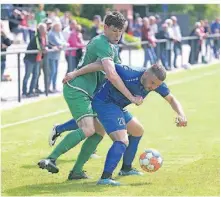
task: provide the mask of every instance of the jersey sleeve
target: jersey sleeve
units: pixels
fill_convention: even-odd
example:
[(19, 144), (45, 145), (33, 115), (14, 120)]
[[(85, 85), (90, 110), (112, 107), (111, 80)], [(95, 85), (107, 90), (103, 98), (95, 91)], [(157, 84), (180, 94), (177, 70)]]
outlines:
[(96, 53), (97, 57), (101, 60), (108, 59), (112, 59), (110, 60), (114, 61), (113, 56), (113, 51), (111, 47), (108, 42), (102, 42), (104, 43), (99, 42), (97, 43), (96, 44)]
[(163, 97), (167, 97), (165, 96), (169, 95), (170, 91), (167, 85), (163, 82), (159, 87), (155, 89), (155, 93), (156, 92), (162, 96)]

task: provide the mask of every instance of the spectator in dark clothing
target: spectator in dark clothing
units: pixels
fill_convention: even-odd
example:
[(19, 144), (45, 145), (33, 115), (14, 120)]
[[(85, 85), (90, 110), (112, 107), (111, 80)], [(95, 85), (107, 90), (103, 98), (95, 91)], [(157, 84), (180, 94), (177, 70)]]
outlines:
[[(5, 52), (7, 50), (8, 46), (9, 46), (13, 43), (12, 42), (9, 38), (8, 39), (5, 32), (4, 31), (3, 25), (1, 21), (0, 20), (1, 30), (1, 52)], [(6, 57), (7, 56), (3, 55), (1, 57), (1, 81), (7, 81), (7, 78), (4, 78), (4, 73), (6, 66)]]
[(12, 32), (14, 36), (14, 40), (15, 40), (17, 35), (20, 33), (24, 34), (23, 35), (23, 40), (27, 39), (26, 38), (24, 32), (24, 31), (20, 26), (20, 24), (22, 20), (22, 15), (21, 17), (22, 13), (19, 10), (15, 9), (12, 14), (9, 18), (9, 28), (11, 32)]
[[(207, 35), (207, 34), (204, 33), (201, 28), (201, 24), (200, 22), (196, 22), (195, 25), (195, 27), (192, 31), (190, 35), (191, 36), (197, 36), (198, 38), (199, 39), (195, 39), (191, 41), (190, 42), (191, 49), (189, 59), (189, 63), (192, 64), (196, 64), (198, 63), (199, 53), (201, 52), (202, 48), (202, 43), (203, 39), (205, 39)], [(204, 63), (203, 59), (202, 58), (202, 63)]]
[[(165, 42), (159, 43), (160, 45), (160, 58), (162, 63), (166, 70), (171, 70), (171, 65), (169, 65), (169, 58), (170, 52), (167, 47), (167, 43)], [(160, 29), (160, 31), (156, 34), (156, 38), (159, 39), (165, 39), (170, 40), (170, 37), (168, 31), (168, 26), (165, 22)]]
[[(209, 25), (208, 20), (204, 20), (204, 33), (209, 34), (207, 35), (211, 34), (211, 30)], [(211, 38), (207, 38), (206, 41), (206, 56), (208, 56), (208, 52), (210, 49), (212, 47), (211, 42)], [(208, 49), (209, 46), (209, 50)]]
[(95, 15), (93, 18), (93, 22), (94, 24), (92, 28), (91, 29), (91, 39), (96, 36), (102, 33), (102, 31), (100, 29), (101, 20), (101, 16), (99, 15)]
[[(31, 97), (36, 96), (38, 96), (38, 94), (34, 92), (35, 87), (36, 89), (36, 84), (37, 82), (40, 69), (40, 62), (42, 61), (43, 53), (42, 55), (42, 50), (43, 50), (47, 50), (46, 42), (46, 38), (47, 30), (46, 24), (42, 23), (40, 23), (38, 27), (38, 28), (37, 32), (35, 36), (30, 42), (27, 48), (27, 50), (41, 50), (37, 54), (26, 54), (24, 58), (25, 68), (25, 75), (23, 81), (23, 85), (22, 92), (23, 96)], [(32, 74), (32, 77), (30, 85), (29, 92), (27, 92), (27, 84), (31, 74)]]
[[(213, 47), (214, 54), (215, 58), (219, 58), (220, 43), (220, 39), (221, 38), (217, 37), (212, 40), (214, 40)], [(214, 23), (212, 23), (211, 28), (211, 32), (212, 34), (216, 34), (220, 33), (220, 19), (218, 18), (217, 17)]]

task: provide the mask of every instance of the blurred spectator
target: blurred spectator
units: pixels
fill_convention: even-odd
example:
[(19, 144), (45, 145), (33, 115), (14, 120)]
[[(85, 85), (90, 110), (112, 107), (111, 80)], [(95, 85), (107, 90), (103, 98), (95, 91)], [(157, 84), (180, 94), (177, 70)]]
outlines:
[(157, 59), (154, 49), (155, 46), (156, 48), (156, 41), (157, 40), (153, 39), (152, 34), (149, 23), (149, 19), (146, 17), (143, 18), (142, 35), (142, 41), (148, 41), (148, 43), (143, 45), (144, 53), (144, 67), (148, 67), (147, 66), (148, 61), (150, 61), (151, 65), (156, 63)]
[(130, 15), (124, 18), (128, 19), (127, 20), (128, 24), (126, 29), (125, 32), (130, 35), (133, 35), (133, 17), (134, 16)]
[[(43, 70), (44, 77), (45, 91), (46, 93), (46, 88), (49, 89), (50, 81), (49, 82), (50, 78), (50, 73), (51, 73), (49, 65), (48, 60), (47, 54), (45, 54), (44, 56), (43, 54), (43, 59), (40, 64), (40, 69), (38, 78), (35, 91), (38, 94), (43, 94), (44, 92), (40, 90), (39, 85), (39, 79), (41, 75), (41, 74)], [(45, 43), (47, 47), (49, 45), (48, 40), (48, 33), (51, 29), (52, 23), (51, 19), (47, 18), (46, 17), (43, 21), (43, 23), (45, 23), (47, 28), (46, 43)]]
[(216, 18), (215, 23), (214, 21), (211, 25), (211, 30), (212, 34), (214, 34), (218, 32), (220, 32), (220, 19), (218, 18)]
[(96, 36), (102, 33), (102, 30), (100, 29), (101, 21), (101, 16), (99, 15), (95, 15), (93, 18), (93, 23), (94, 23), (92, 27), (90, 32), (91, 36), (91, 39)]
[(75, 22), (77, 21), (73, 19), (69, 21), (69, 26), (66, 27), (63, 31), (63, 33), (62, 31), (65, 40), (68, 41), (69, 38), (72, 31), (76, 29), (77, 22)]
[[(220, 38), (218, 37), (216, 38), (214, 38), (213, 41), (214, 41), (213, 46), (213, 50), (215, 58), (219, 59), (217, 58), (219, 58), (220, 42)], [(211, 33), (214, 34), (220, 33), (220, 19), (218, 18), (216, 18), (215, 23), (214, 21), (211, 25)]]
[(82, 47), (79, 46), (79, 49), (77, 49), (76, 54), (76, 64), (77, 66), (83, 54), (83, 48), (81, 48), (85, 46), (85, 44), (83, 38), (82, 30), (82, 26), (81, 25), (77, 25), (76, 29), (77, 35), (77, 40), (78, 42)]
[(28, 17), (28, 28), (30, 40), (32, 40), (35, 35), (35, 33), (37, 26), (37, 21), (35, 19), (34, 13), (30, 13)]
[[(4, 29), (2, 21), (0, 21), (1, 33), (1, 52), (6, 52), (6, 51), (9, 45), (10, 46), (12, 43), (12, 42), (7, 36), (5, 32), (5, 29)], [(10, 80), (10, 76), (4, 76), (4, 72), (6, 67), (6, 55), (2, 55), (1, 58), (1, 81), (6, 81)]]
[(70, 18), (69, 20), (70, 16), (70, 12), (68, 12), (66, 11), (62, 17), (60, 19), (62, 26), (62, 30), (65, 28), (69, 25), (69, 22)]
[(173, 21), (170, 19), (166, 19), (165, 22), (168, 26), (167, 31), (169, 36), (169, 40), (167, 41), (166, 46), (167, 49), (169, 54), (168, 56), (168, 60), (170, 69), (172, 69), (171, 65), (172, 65), (171, 59), (172, 53), (171, 53), (174, 48), (174, 43), (173, 41), (175, 40), (174, 36), (174, 32), (172, 27), (173, 25)]
[(19, 25), (22, 19), (21, 14), (21, 12), (19, 10), (15, 9), (14, 9), (11, 16), (9, 18), (9, 28), (11, 32), (12, 34), (13, 32), (14, 38), (15, 41), (18, 34), (23, 32), (23, 29), (19, 26), (21, 25)]
[(177, 22), (177, 18), (176, 16), (172, 16), (171, 19), (173, 23), (172, 27), (173, 31), (173, 33), (174, 39), (173, 37), (174, 44), (173, 48), (174, 54), (174, 59), (173, 64), (174, 68), (177, 68), (177, 64), (176, 63), (178, 55), (181, 55), (182, 47), (181, 43), (182, 39), (182, 37), (180, 27)]
[[(210, 26), (208, 20), (204, 20), (204, 33), (209, 34), (207, 35), (211, 34), (211, 31)], [(209, 50), (212, 46), (211, 44), (211, 40), (212, 39), (208, 38), (206, 40), (206, 56), (208, 56), (208, 48), (209, 46)]]
[(59, 18), (60, 9), (59, 8), (55, 8), (54, 10), (55, 16)]
[(160, 27), (161, 19), (159, 15), (157, 13), (155, 16), (156, 21), (155, 22), (157, 26), (158, 31), (159, 33)]
[(141, 36), (142, 21), (142, 19), (143, 18), (139, 17), (137, 19), (136, 17), (135, 23), (133, 25), (133, 36), (137, 37), (141, 39), (142, 34)]
[(201, 51), (200, 49), (202, 59), (202, 63), (208, 64), (206, 63), (208, 63), (205, 56), (206, 56), (206, 40), (205, 38), (209, 35), (207, 31), (207, 33), (205, 33), (205, 24), (203, 20), (200, 20), (201, 25), (199, 29), (200, 29), (200, 36), (201, 34), (203, 38), (201, 40)]
[[(156, 23), (156, 18), (154, 16), (150, 16), (149, 18), (150, 28), (151, 36), (154, 41), (155, 39), (155, 37), (158, 32), (158, 27)], [(154, 50), (157, 58), (157, 62), (160, 58), (159, 49), (159, 45), (160, 44), (156, 43), (156, 47), (154, 47)]]
[[(84, 47), (84, 43), (82, 43), (82, 34), (78, 31), (81, 31), (81, 27), (78, 27), (78, 24), (76, 28), (77, 29), (73, 29), (68, 40), (69, 46), (75, 48), (82, 48)], [(77, 59), (76, 50), (71, 50), (73, 51), (66, 51), (66, 59), (68, 63), (68, 67), (67, 72), (68, 73), (74, 70), (77, 66)]]
[(4, 20), (9, 20), (10, 17), (13, 11), (14, 6), (11, 4), (1, 4), (1, 19)]
[(156, 18), (154, 16), (150, 16), (149, 18), (150, 28), (154, 36), (156, 33), (158, 33), (158, 27), (156, 23)]
[[(24, 60), (25, 66), (25, 75), (23, 80), (22, 95), (25, 96), (29, 97), (38, 96), (34, 91), (37, 82), (40, 69), (40, 63), (42, 59), (42, 52), (40, 52), (36, 54), (25, 54)], [(37, 32), (35, 36), (30, 42), (28, 45), (27, 50), (41, 50), (46, 48), (46, 37), (47, 31), (46, 26), (44, 23), (40, 23), (38, 26), (38, 28)], [(27, 92), (27, 84), (31, 74), (32, 74), (32, 77), (30, 85), (29, 92)]]
[(24, 10), (21, 12), (21, 16), (22, 20), (20, 22), (20, 27), (22, 30), (23, 38), (25, 43), (27, 44), (28, 40), (28, 33), (29, 35), (28, 26), (28, 17), (29, 13)]
[(191, 36), (196, 36), (199, 38), (197, 39), (191, 40), (190, 43), (191, 49), (189, 59), (189, 63), (192, 64), (197, 64), (198, 62), (199, 54), (201, 50), (202, 46), (202, 40), (205, 39), (206, 35), (203, 31), (202, 33), (201, 24), (200, 22), (196, 22), (195, 25), (195, 27), (192, 31), (190, 35)]
[(53, 23), (57, 23), (60, 22), (60, 18), (56, 15), (56, 12), (50, 12), (48, 16), (48, 18), (50, 18), (51, 19)]
[[(171, 65), (169, 63), (169, 55), (171, 55), (169, 50), (168, 50), (166, 42), (159, 43), (160, 45), (160, 58), (162, 63), (166, 70), (171, 70)], [(160, 30), (156, 35), (157, 39), (165, 39), (170, 40), (169, 34), (168, 31), (168, 26), (165, 22), (163, 25), (162, 23), (162, 28), (160, 28)]]
[(51, 30), (52, 24), (52, 20), (48, 18), (46, 18), (43, 20), (43, 24), (44, 22), (47, 26), (47, 31), (49, 32)]
[(46, 12), (44, 10), (44, 4), (40, 4), (37, 11), (35, 15), (35, 19), (37, 22), (37, 24), (41, 23), (46, 17)]
[(60, 49), (61, 49), (66, 46), (68, 46), (68, 45), (64, 38), (61, 29), (62, 31), (61, 23), (59, 22), (60, 23), (55, 23), (52, 25), (52, 29), (50, 31), (48, 35), (48, 39), (49, 43), (54, 49), (58, 49), (58, 51), (53, 52), (49, 52), (48, 55), (49, 64), (51, 72), (50, 79), (50, 85), (52, 82), (53, 88), (53, 90), (49, 90), (49, 93), (53, 93), (57, 92), (56, 84), (57, 80), (57, 75), (58, 65), (60, 57)]

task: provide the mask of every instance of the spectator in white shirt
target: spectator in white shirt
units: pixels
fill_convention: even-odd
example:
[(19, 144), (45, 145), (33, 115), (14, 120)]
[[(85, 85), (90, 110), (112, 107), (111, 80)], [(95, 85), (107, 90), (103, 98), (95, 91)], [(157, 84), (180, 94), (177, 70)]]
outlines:
[(156, 23), (156, 18), (154, 16), (150, 16), (149, 18), (150, 24), (150, 28), (154, 35), (157, 33), (158, 33), (158, 27)]
[(173, 48), (174, 52), (174, 59), (173, 64), (174, 68), (177, 68), (176, 62), (178, 54), (179, 55), (181, 55), (182, 48), (181, 43), (182, 37), (180, 27), (177, 22), (177, 18), (176, 16), (172, 16), (171, 19), (173, 23), (172, 27), (173, 31), (174, 40), (174, 44)]
[(69, 24), (69, 19), (70, 21), (69, 17), (70, 19), (70, 13), (69, 12), (65, 12), (64, 14), (60, 19), (62, 25), (62, 29), (66, 28)]

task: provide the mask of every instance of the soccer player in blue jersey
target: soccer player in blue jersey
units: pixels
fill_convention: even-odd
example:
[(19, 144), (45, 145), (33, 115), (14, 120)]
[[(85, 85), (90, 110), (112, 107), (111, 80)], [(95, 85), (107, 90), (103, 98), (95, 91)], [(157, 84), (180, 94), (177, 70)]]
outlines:
[[(106, 160), (103, 173), (100, 180), (96, 183), (103, 185), (120, 185), (120, 183), (112, 179), (112, 174), (117, 165), (124, 154), (129, 144), (126, 125), (124, 116), (123, 109), (131, 103), (127, 98), (123, 95), (107, 80), (95, 95), (92, 102), (92, 106), (95, 111), (99, 120), (102, 124), (107, 133), (113, 141), (113, 143), (107, 154)], [(163, 81), (165, 80), (166, 76), (166, 71), (162, 66), (158, 65), (154, 65), (148, 69), (136, 69), (126, 66), (116, 65), (116, 70), (130, 92), (134, 95), (140, 96), (144, 98), (152, 91), (156, 92), (166, 99), (178, 115), (178, 126), (187, 126), (187, 121), (182, 107), (175, 97), (171, 94), (169, 89)], [(133, 157), (136, 155), (134, 153)]]
[[(113, 140), (113, 144), (109, 150), (107, 156), (103, 173), (97, 184), (108, 185), (120, 185), (120, 183), (112, 179), (112, 174), (123, 154), (123, 164), (120, 175), (124, 175), (125, 169), (131, 169), (133, 160), (135, 156), (140, 139), (142, 135), (138, 135), (136, 140), (130, 140), (130, 136), (127, 135), (127, 124), (128, 116), (132, 117), (130, 113), (123, 110), (128, 105), (132, 103), (125, 97), (107, 80), (97, 92), (93, 98), (92, 105), (93, 109), (97, 112), (98, 118), (104, 127), (109, 136)], [(173, 109), (178, 114), (177, 121), (177, 126), (181, 126), (185, 127), (187, 125), (187, 121), (181, 105), (175, 97), (171, 94), (169, 89), (163, 81), (166, 79), (166, 72), (164, 68), (158, 65), (154, 65), (148, 69), (143, 68), (141, 69), (137, 69), (126, 66), (116, 65), (116, 70), (128, 89), (130, 90), (133, 95), (137, 95), (144, 98), (152, 91), (156, 92), (166, 99)], [(98, 63), (93, 63), (93, 65), (84, 67), (78, 74), (83, 74), (87, 72), (93, 72), (97, 70), (102, 70), (102, 65)], [(64, 80), (68, 81), (69, 77)], [(131, 175), (126, 173), (125, 173), (125, 175)]]

